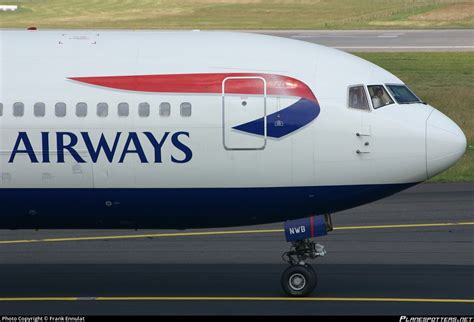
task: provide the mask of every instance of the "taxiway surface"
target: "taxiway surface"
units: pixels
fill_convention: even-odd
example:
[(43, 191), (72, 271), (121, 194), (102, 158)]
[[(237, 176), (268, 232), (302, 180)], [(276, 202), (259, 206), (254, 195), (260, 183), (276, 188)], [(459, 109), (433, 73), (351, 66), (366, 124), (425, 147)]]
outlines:
[(474, 29), (462, 29), (460, 30), (375, 30), (319, 31), (254, 31), (254, 32), (306, 41), (347, 51), (356, 52), (369, 52), (373, 51), (380, 52), (432, 51), (474, 51)]

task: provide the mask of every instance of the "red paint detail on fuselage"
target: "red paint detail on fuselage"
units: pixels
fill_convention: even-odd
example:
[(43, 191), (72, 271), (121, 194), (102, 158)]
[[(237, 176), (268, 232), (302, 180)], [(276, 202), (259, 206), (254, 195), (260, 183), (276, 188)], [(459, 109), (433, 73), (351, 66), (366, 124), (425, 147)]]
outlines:
[(311, 216), (310, 219), (310, 236), (313, 237), (314, 237), (314, 216)]
[[(305, 83), (287, 76), (271, 74), (247, 73), (199, 73), (197, 74), (176, 74), (154, 75), (116, 76), (80, 77), (72, 77), (68, 79), (72, 80), (98, 86), (123, 90), (146, 92), (175, 93), (207, 93), (218, 94), (222, 93), (222, 84), (225, 79), (229, 77), (260, 77), (265, 79), (267, 95), (299, 97), (314, 101), (318, 101), (311, 90)], [(241, 82), (233, 81), (225, 84), (225, 93), (230, 94), (255, 95), (263, 95), (263, 88), (261, 79), (246, 79)]]

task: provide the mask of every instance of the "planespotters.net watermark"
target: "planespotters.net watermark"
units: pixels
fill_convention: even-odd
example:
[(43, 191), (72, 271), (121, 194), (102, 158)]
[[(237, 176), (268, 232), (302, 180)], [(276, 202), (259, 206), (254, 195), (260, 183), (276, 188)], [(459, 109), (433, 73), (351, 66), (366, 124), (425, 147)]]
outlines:
[(400, 316), (399, 322), (474, 322), (474, 317), (471, 316), (467, 317), (462, 317), (450, 316), (445, 317), (429, 316), (414, 317), (408, 316)]
[(50, 316), (47, 315), (43, 316), (2, 316), (1, 321), (2, 322), (85, 322), (85, 317), (83, 316)]

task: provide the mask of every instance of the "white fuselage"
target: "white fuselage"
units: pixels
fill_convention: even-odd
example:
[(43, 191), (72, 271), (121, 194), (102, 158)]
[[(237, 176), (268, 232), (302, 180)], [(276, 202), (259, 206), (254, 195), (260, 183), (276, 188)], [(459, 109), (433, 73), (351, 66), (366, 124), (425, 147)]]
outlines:
[[(153, 190), (170, 192), (172, 188), (198, 191), (199, 205), (208, 206), (210, 213), (225, 210), (226, 204), (214, 200), (211, 194), (200, 195), (206, 189), (278, 189), (332, 187), (361, 187), (361, 193), (368, 187), (401, 186), (390, 193), (425, 180), (446, 169), (463, 155), (466, 143), (463, 133), (453, 122), (432, 107), (421, 103), (388, 105), (374, 110), (368, 91), (369, 110), (348, 107), (349, 87), (370, 85), (403, 84), (401, 80), (375, 65), (347, 53), (303, 42), (258, 35), (210, 32), (127, 32), (47, 31), (38, 32), (0, 31), (0, 101), (3, 110), (0, 119), (0, 198), (15, 199), (15, 195), (64, 190), (85, 191), (106, 191), (109, 195), (91, 205), (114, 209), (125, 203), (111, 191)], [(16, 216), (43, 215), (49, 220), (50, 207), (43, 200), (41, 204), (18, 204), (18, 214), (12, 200), (7, 208)], [(319, 195), (309, 196), (303, 217), (319, 211), (340, 210), (345, 206), (319, 207), (310, 203)], [(299, 214), (271, 216), (267, 214), (259, 222), (268, 222), (293, 217)], [(358, 192), (351, 191), (351, 201), (334, 200), (349, 207), (358, 204), (353, 199)], [(234, 128), (253, 120), (254, 132)], [(57, 207), (68, 213), (75, 206), (58, 203)], [(111, 151), (98, 149), (101, 137)], [(177, 208), (187, 202), (173, 195)], [(119, 104), (127, 105), (128, 113), (119, 114)], [(182, 227), (209, 226), (204, 223), (198, 225), (181, 222)], [(167, 215), (172, 216), (173, 202), (166, 206)], [(127, 200), (139, 214), (141, 202), (133, 204)], [(374, 200), (367, 196), (361, 196), (361, 203)], [(44, 103), (44, 108), (34, 109), (36, 103)], [(253, 221), (234, 220), (242, 225)], [(174, 86), (168, 77), (176, 77)], [(256, 208), (265, 208), (267, 200)], [(259, 202), (246, 198), (245, 203)], [(33, 224), (41, 227), (41, 220)]]

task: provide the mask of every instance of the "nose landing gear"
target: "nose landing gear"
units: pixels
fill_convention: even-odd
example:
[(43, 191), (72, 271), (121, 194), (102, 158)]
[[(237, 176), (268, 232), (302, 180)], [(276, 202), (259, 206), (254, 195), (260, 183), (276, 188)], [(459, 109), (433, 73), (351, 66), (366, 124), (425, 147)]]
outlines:
[(281, 258), (290, 265), (283, 273), (281, 277), (281, 284), (285, 293), (290, 296), (305, 296), (310, 294), (315, 288), (318, 282), (317, 275), (313, 267), (304, 261), (309, 258), (312, 259), (325, 255), (326, 253), (324, 246), (317, 244), (313, 241), (305, 238), (304, 240), (293, 242), (290, 251), (283, 254)]
[(300, 297), (309, 295), (317, 286), (318, 280), (316, 272), (310, 265), (306, 263), (306, 259), (313, 259), (326, 255), (325, 247), (310, 239), (316, 237), (326, 235), (328, 231), (332, 231), (332, 222), (329, 214), (322, 216), (318, 216), (292, 221), (285, 222), (285, 233), (287, 241), (292, 243), (290, 250), (282, 255), (282, 259), (290, 265), (283, 273), (281, 277), (281, 284), (284, 291), (288, 296), (295, 296)]

